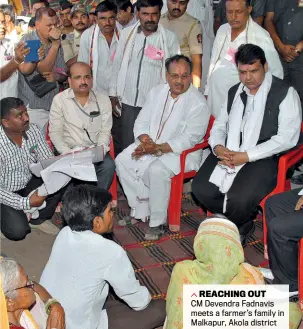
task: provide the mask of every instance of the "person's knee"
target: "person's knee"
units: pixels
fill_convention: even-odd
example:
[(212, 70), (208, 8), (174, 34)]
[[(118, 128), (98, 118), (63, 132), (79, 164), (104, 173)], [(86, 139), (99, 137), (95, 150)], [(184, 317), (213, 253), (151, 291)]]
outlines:
[(267, 199), (267, 201), (265, 203), (265, 214), (269, 212), (271, 212), (275, 213), (274, 209), (275, 209), (277, 204), (279, 204), (278, 199), (280, 198), (279, 195), (274, 195)]
[(29, 226), (27, 227), (24, 225), (19, 225), (21, 226), (17, 226), (11, 229), (7, 229), (3, 228), (1, 230), (2, 234), (8, 239), (14, 241), (19, 241), (25, 239), (26, 235), (30, 233), (30, 229)]
[(110, 175), (110, 174), (113, 175), (115, 171), (116, 166), (115, 165), (115, 161), (113, 160), (111, 156), (107, 156), (104, 160), (103, 164), (103, 168), (104, 172)]
[(148, 168), (148, 172), (150, 181), (157, 180), (162, 180), (160, 181), (168, 180), (170, 181), (172, 175), (170, 175), (169, 169), (165, 167), (166, 166), (159, 161), (154, 161)]
[(158, 299), (156, 300), (152, 300), (149, 305), (149, 306), (152, 310), (152, 313), (154, 314), (155, 320), (156, 318), (159, 326), (164, 323), (166, 315), (166, 301), (162, 299)]

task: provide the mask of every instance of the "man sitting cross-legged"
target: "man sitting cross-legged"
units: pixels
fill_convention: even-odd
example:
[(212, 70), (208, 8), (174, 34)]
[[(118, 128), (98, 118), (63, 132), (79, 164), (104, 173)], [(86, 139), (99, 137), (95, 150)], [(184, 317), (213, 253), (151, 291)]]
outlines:
[[(111, 232), (113, 225), (112, 198), (109, 192), (94, 186), (84, 185), (79, 185), (73, 188), (68, 189), (62, 200), (62, 214), (68, 226), (62, 229), (55, 241), (50, 257), (41, 277), (41, 283), (63, 306), (66, 316), (66, 328), (75, 329), (153, 329), (161, 326), (165, 318), (165, 300), (152, 300), (147, 288), (141, 285), (136, 278), (130, 261), (124, 249), (116, 243), (103, 237), (103, 234)], [(113, 288), (117, 296), (124, 301), (112, 300), (106, 302), (109, 291), (109, 285)]]
[[(192, 84), (192, 63), (188, 58), (182, 55), (175, 55), (166, 61), (166, 76), (168, 84), (157, 86), (151, 90), (143, 107), (135, 123), (134, 131), (135, 141), (116, 158), (117, 173), (131, 209), (130, 217), (119, 222), (120, 225), (134, 224), (138, 220), (144, 220), (150, 215), (149, 231), (145, 235), (145, 240), (157, 240), (164, 233), (163, 226), (166, 222), (171, 184), (171, 178), (180, 173), (180, 154), (198, 143), (203, 139), (208, 125), (210, 114), (205, 99)], [(201, 150), (187, 156), (186, 170), (196, 170), (199, 166), (201, 159)]]
[(26, 212), (33, 208), (40, 207), (46, 200), (46, 207), (39, 211), (39, 218), (30, 221), (31, 224), (49, 234), (57, 234), (59, 229), (46, 220), (52, 217), (58, 204), (61, 201), (62, 191), (56, 193), (47, 197), (41, 196), (36, 192), (29, 197), (30, 193), (35, 190), (43, 184), (42, 179), (33, 176), (29, 168), (30, 164), (52, 157), (53, 155), (39, 129), (36, 125), (31, 125), (29, 121), (27, 110), (22, 100), (8, 96), (0, 101), (1, 116), (0, 137), (0, 199), (1, 231), (5, 237), (11, 240), (23, 240), (31, 230)]
[(213, 213), (223, 213), (238, 226), (241, 236), (241, 240), (244, 245), (247, 237), (253, 230), (253, 216), (257, 207), (263, 198), (276, 187), (279, 155), (295, 146), (299, 139), (301, 124), (301, 106), (298, 94), (292, 87), (274, 76), (269, 72), (264, 52), (260, 47), (252, 44), (241, 45), (235, 57), (241, 82), (230, 89), (228, 93), (228, 98), (223, 105), (219, 116), (215, 121), (210, 134), (209, 143), (213, 151), (203, 164), (193, 181), (192, 188), (193, 193), (200, 203)]

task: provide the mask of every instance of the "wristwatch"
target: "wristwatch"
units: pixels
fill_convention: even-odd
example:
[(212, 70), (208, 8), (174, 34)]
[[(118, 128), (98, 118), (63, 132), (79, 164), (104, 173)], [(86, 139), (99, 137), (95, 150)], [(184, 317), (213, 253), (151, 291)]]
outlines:
[(163, 155), (163, 153), (161, 149), (160, 150), (160, 146), (159, 146), (156, 153), (155, 154), (156, 157), (159, 157)]

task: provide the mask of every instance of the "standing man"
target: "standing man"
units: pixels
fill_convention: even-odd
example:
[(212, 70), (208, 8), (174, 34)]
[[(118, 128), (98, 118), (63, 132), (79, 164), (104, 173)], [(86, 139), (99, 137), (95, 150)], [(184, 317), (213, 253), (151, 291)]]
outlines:
[(106, 95), (109, 93), (109, 89), (110, 79), (112, 75), (112, 67), (117, 45), (119, 38), (119, 34), (116, 28), (116, 23), (117, 7), (109, 0), (105, 0), (96, 7), (97, 23), (88, 29), (82, 34), (80, 44), (80, 49), (78, 57), (79, 61), (89, 64), (93, 71), (93, 89)]
[(5, 97), (17, 97), (18, 91), (17, 87), (18, 83), (18, 68), (20, 64), (24, 61), (24, 57), (29, 53), (29, 49), (25, 49), (25, 44), (20, 44), (14, 49), (14, 44), (10, 40), (5, 37), (6, 33), (5, 18), (4, 12), (0, 9), (0, 100)]
[(190, 58), (192, 62), (193, 66), (192, 79), (193, 77), (193, 85), (197, 88), (201, 88), (202, 68), (202, 27), (200, 23), (195, 18), (191, 16), (186, 13), (187, 7), (189, 0), (167, 0), (168, 12), (161, 16), (160, 23), (166, 28), (174, 32), (178, 37), (182, 54)]
[(60, 7), (58, 11), (60, 20), (60, 26), (61, 32), (64, 37), (62, 38), (61, 45), (63, 49), (64, 57), (64, 61), (66, 62), (71, 58), (70, 53), (70, 45), (73, 41), (74, 36), (73, 31), (74, 33), (74, 27), (72, 26), (71, 19), (71, 10), (73, 6), (70, 2), (66, 1), (61, 1), (60, 3)]
[(31, 7), (31, 16), (34, 17), (35, 17), (35, 15), (38, 9), (45, 7), (48, 8), (49, 6), (49, 4), (47, 0), (33, 0)]
[[(264, 21), (264, 17), (266, 16), (266, 1), (269, 1), (267, 0), (251, 0), (250, 5), (252, 7), (251, 16), (254, 21), (261, 26), (262, 26)], [(221, 0), (219, 4), (217, 6), (215, 13), (215, 19), (214, 30), (216, 34), (218, 32), (217, 31), (221, 25), (225, 24), (228, 22), (226, 16), (226, 1), (228, 0)]]
[(238, 226), (242, 244), (245, 245), (247, 239), (254, 229), (253, 219), (258, 205), (266, 195), (272, 192), (276, 185), (277, 181), (278, 163), (280, 154), (296, 146), (301, 130), (301, 103), (297, 92), (290, 86), (270, 73), (264, 51), (258, 46), (251, 44), (245, 44), (240, 47), (235, 56), (236, 65), (241, 82), (229, 89), (227, 98), (221, 106), (221, 110), (215, 121), (210, 134), (209, 141), (212, 151), (200, 168), (192, 183), (192, 191), (199, 203), (212, 212), (223, 214)]
[(59, 87), (58, 82), (62, 82), (66, 79), (66, 75), (60, 74), (66, 69), (61, 44), (61, 32), (57, 27), (58, 23), (58, 19), (55, 11), (50, 8), (39, 8), (36, 14), (36, 30), (32, 33), (26, 34), (21, 41), (25, 42), (28, 40), (40, 40), (45, 52), (45, 57), (37, 63), (23, 63), (19, 65), (19, 71), (23, 74), (19, 74), (18, 89), (18, 95), (29, 108), (28, 110), (30, 117), (32, 123), (36, 123), (42, 129), (48, 121), (49, 112), (53, 98), (59, 91)]
[(119, 0), (121, 1), (117, 1), (117, 27), (119, 31), (123, 30), (125, 28), (133, 25), (136, 23), (137, 19), (134, 13), (134, 7), (131, 2), (130, 0)]
[(267, 0), (267, 13), (265, 21), (265, 27), (269, 32), (280, 55), (284, 71), (284, 79), (292, 85), (297, 91), (303, 103), (303, 22), (303, 5), (302, 1), (294, 0)]
[(111, 103), (108, 96), (102, 94), (91, 90), (93, 82), (92, 70), (87, 63), (76, 62), (71, 66), (68, 80), (70, 88), (56, 95), (53, 101), (50, 113), (49, 135), (56, 149), (60, 154), (72, 152), (73, 149), (85, 148), (93, 146), (103, 146), (104, 154), (104, 161), (95, 164), (96, 173), (99, 187), (108, 190), (110, 187), (113, 179), (115, 168), (114, 162), (108, 153), (111, 135), (112, 117)]
[[(158, 240), (164, 233), (163, 227), (167, 219), (167, 211), (170, 195), (172, 177), (180, 173), (180, 154), (203, 140), (208, 125), (210, 114), (204, 97), (192, 84), (192, 63), (188, 57), (181, 55), (175, 55), (166, 61), (166, 75), (168, 84), (158, 85), (149, 92), (144, 105), (135, 123), (134, 130), (136, 141), (123, 151), (116, 159), (117, 173), (131, 209), (130, 217), (119, 222), (120, 225), (128, 225), (135, 224), (140, 220), (145, 221), (150, 215), (149, 228), (145, 236), (145, 240)], [(196, 170), (201, 163), (202, 150), (189, 155), (186, 161), (186, 170)]]
[(281, 62), (272, 40), (266, 30), (253, 21), (250, 15), (252, 9), (249, 0), (226, 0), (226, 6), (228, 23), (221, 26), (217, 33), (213, 48), (206, 89), (205, 94), (208, 98), (208, 104), (211, 111), (214, 116), (218, 115), (221, 107), (225, 100), (229, 89), (234, 85), (239, 82), (239, 76), (237, 68), (235, 64), (235, 54), (240, 45), (249, 43), (258, 45), (264, 50), (271, 73), (277, 77), (283, 78), (283, 70)]
[(66, 64), (68, 68), (77, 61), (78, 56), (80, 48), (80, 41), (82, 33), (88, 28), (89, 22), (89, 18), (88, 13), (85, 6), (81, 4), (76, 4), (78, 5), (74, 5), (71, 11), (71, 22), (74, 29), (73, 35), (72, 39), (68, 41), (68, 45), (65, 46), (64, 51), (64, 59), (66, 60)]
[[(80, 49), (78, 57), (79, 61), (89, 64), (93, 72), (93, 89), (105, 95), (109, 95), (110, 80), (112, 75), (113, 62), (115, 57), (119, 37), (119, 33), (116, 27), (116, 21), (117, 9), (115, 4), (109, 0), (105, 0), (96, 7), (97, 23), (89, 28), (82, 34), (80, 42)], [(112, 132), (115, 148), (115, 153), (118, 154), (121, 150), (119, 135), (121, 130), (119, 118), (113, 118), (113, 123)]]
[(73, 27), (71, 23), (70, 14), (71, 14), (71, 10), (73, 6), (70, 2), (66, 1), (62, 0), (64, 1), (60, 1), (60, 7), (58, 12), (59, 14), (61, 30), (62, 34), (68, 35), (69, 34), (73, 32)]
[(166, 82), (165, 71), (165, 60), (174, 55), (180, 53), (179, 41), (176, 35), (159, 24), (161, 10), (163, 5), (162, 0), (139, 0), (136, 2), (137, 14), (139, 21), (135, 25), (125, 29), (122, 31), (115, 58), (109, 95), (111, 96), (113, 111), (116, 116), (121, 116), (121, 133), (122, 150), (132, 144), (134, 140), (133, 130), (135, 121), (141, 109), (145, 102), (147, 94), (153, 87)]
[[(296, 89), (300, 97), (302, 104), (303, 102), (303, 22), (303, 5), (302, 1), (294, 0), (267, 0), (267, 12), (265, 20), (265, 28), (268, 30), (279, 53), (283, 67), (284, 73), (284, 79)], [(303, 184), (303, 174), (291, 178), (293, 183), (301, 185)]]

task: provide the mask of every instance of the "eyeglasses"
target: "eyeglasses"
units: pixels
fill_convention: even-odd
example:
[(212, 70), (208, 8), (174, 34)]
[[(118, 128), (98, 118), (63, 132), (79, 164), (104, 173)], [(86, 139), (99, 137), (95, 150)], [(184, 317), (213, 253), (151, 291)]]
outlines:
[(34, 290), (34, 285), (35, 285), (33, 281), (29, 280), (31, 281), (28, 281), (26, 285), (18, 288), (6, 291), (5, 294), (6, 294), (13, 291), (19, 290), (25, 288), (31, 289)]
[(168, 74), (173, 80), (177, 80), (177, 79), (181, 78), (181, 80), (185, 80), (189, 78), (191, 75), (192, 74), (184, 74), (180, 76), (177, 74), (172, 73), (168, 73)]

